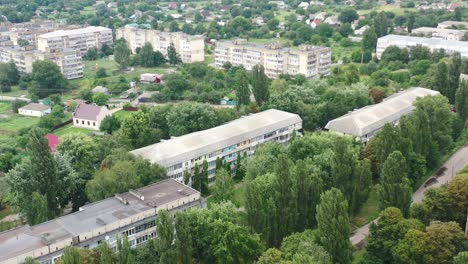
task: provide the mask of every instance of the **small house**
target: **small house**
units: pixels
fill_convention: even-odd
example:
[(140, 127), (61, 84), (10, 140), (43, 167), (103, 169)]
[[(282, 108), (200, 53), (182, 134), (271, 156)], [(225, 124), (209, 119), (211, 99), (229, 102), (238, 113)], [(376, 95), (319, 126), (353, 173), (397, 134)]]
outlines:
[(104, 106), (99, 106), (95, 104), (79, 104), (73, 114), (73, 127), (86, 128), (95, 130), (99, 130), (102, 120), (106, 117), (112, 115), (110, 111)]
[(138, 97), (138, 103), (147, 103), (152, 102), (152, 99), (153, 95), (159, 94), (161, 92), (157, 91), (145, 91), (139, 96)]
[(18, 113), (21, 115), (28, 116), (41, 117), (43, 116), (51, 113), (51, 109), (50, 106), (42, 104), (36, 103), (31, 103), (29, 104), (24, 106), (18, 109)]
[(140, 75), (140, 82), (143, 83), (147, 84), (152, 83), (162, 83), (162, 79), (161, 75), (158, 74), (144, 73)]
[(48, 145), (51, 152), (56, 152), (57, 148), (59, 144), (60, 143), (59, 138), (57, 135), (51, 134), (50, 133), (46, 135), (46, 137), (48, 141)]
[(92, 92), (95, 93), (105, 93), (103, 94), (111, 95), (111, 94), (110, 90), (105, 87), (101, 86), (96, 86), (93, 90), (92, 88)]

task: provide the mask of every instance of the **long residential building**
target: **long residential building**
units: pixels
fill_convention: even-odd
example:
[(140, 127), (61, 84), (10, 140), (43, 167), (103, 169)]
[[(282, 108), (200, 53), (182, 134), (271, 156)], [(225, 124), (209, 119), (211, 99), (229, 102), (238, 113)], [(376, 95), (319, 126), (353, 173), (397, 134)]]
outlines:
[(88, 27), (68, 30), (59, 30), (43, 34), (37, 37), (37, 49), (44, 51), (54, 51), (60, 49), (67, 49), (67, 48), (79, 51), (82, 56), (88, 50), (93, 47), (100, 48), (103, 44), (112, 45), (113, 39), (112, 31), (110, 28), (91, 26)]
[(465, 39), (465, 35), (467, 34), (468, 30), (449, 29), (443, 28), (419, 27), (421, 28), (419, 28), (413, 29), (411, 33), (416, 35), (420, 35), (426, 37), (438, 38), (447, 40), (464, 41)]
[(380, 59), (383, 53), (387, 47), (392, 46), (396, 46), (400, 48), (405, 48), (409, 49), (413, 47), (420, 46), (426, 47), (433, 51), (431, 52), (444, 49), (447, 54), (452, 54), (456, 52), (460, 53), (461, 56), (465, 58), (468, 57), (468, 42), (462, 41), (448, 40), (433, 38), (416, 37), (412, 36), (394, 35), (391, 34), (383, 37), (379, 38), (377, 42), (376, 55)]
[(358, 109), (336, 119), (329, 121), (325, 127), (327, 130), (342, 134), (350, 135), (356, 137), (356, 140), (361, 142), (366, 143), (383, 128), (386, 123), (398, 124), (401, 117), (412, 114), (415, 108), (414, 103), (419, 97), (440, 95), (439, 92), (424, 88), (418, 87), (414, 87), (395, 94), (387, 98), (380, 103), (364, 107), (365, 108)]
[(168, 177), (183, 183), (184, 172), (193, 175), (195, 164), (201, 166), (205, 159), (208, 163), (208, 173), (209, 183), (215, 182), (216, 160), (219, 159), (231, 163), (231, 168), (234, 169), (236, 160), (238, 155), (253, 155), (258, 146), (267, 142), (272, 142), (287, 143), (295, 131), (302, 131), (302, 120), (298, 115), (274, 109), (265, 111), (241, 118), (220, 126), (174, 138), (152, 145), (131, 151), (135, 155), (140, 156), (148, 160), (152, 163), (156, 163), (163, 166), (167, 169)]
[(20, 73), (31, 73), (33, 63), (38, 60), (50, 60), (56, 64), (67, 79), (75, 79), (83, 77), (83, 65), (79, 51), (67, 48), (49, 52), (42, 51), (34, 49), (30, 46), (26, 47), (13, 46), (11, 47), (0, 47), (0, 62), (13, 62)]
[(221, 41), (216, 43), (215, 54), (215, 67), (222, 68), (225, 63), (230, 63), (235, 66), (244, 66), (247, 70), (251, 70), (256, 65), (263, 65), (267, 76), (271, 78), (277, 78), (282, 74), (286, 74), (293, 75), (302, 74), (307, 78), (317, 78), (330, 75), (331, 57), (331, 49), (327, 47), (323, 47), (307, 45), (301, 45), (297, 48), (284, 48), (278, 43), (274, 43), (263, 45), (249, 43), (244, 39), (237, 39), (233, 41)]
[(204, 61), (204, 37), (200, 35), (189, 35), (182, 32), (166, 32), (150, 29), (140, 28), (135, 24), (129, 24), (116, 30), (116, 39), (124, 38), (126, 40), (131, 51), (135, 53), (137, 48), (141, 48), (147, 43), (151, 43), (153, 47), (154, 51), (158, 51), (167, 57), (167, 51), (171, 43), (173, 43), (177, 53), (180, 55), (182, 62), (186, 63), (199, 62)]
[(461, 28), (468, 29), (468, 22), (456, 21), (444, 21), (439, 23), (438, 24), (437, 28)]
[(19, 227), (12, 230), (0, 233), (0, 264), (14, 264), (23, 263), (27, 257), (31, 257), (41, 264), (52, 264), (63, 255), (64, 247), (73, 246), (93, 249), (98, 246), (101, 241), (106, 241), (115, 252), (118, 237), (123, 235), (127, 236), (131, 247), (135, 247), (157, 236), (155, 221), (160, 210), (176, 211), (194, 207), (203, 207), (205, 203), (199, 192), (174, 180), (167, 180), (121, 194), (117, 194), (113, 197), (81, 207), (79, 211), (33, 226), (28, 225)]

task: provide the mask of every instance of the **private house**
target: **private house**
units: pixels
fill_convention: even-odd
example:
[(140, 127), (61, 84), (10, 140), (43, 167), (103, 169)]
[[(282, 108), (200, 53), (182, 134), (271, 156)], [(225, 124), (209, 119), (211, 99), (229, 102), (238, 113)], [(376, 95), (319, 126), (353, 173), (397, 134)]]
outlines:
[(357, 142), (358, 141), (365, 144), (383, 128), (387, 124), (398, 124), (401, 117), (412, 114), (412, 113), (416, 106), (413, 105), (417, 98), (427, 96), (435, 96), (440, 94), (439, 92), (424, 88), (418, 87), (414, 87), (395, 94), (385, 99), (380, 103), (364, 107), (353, 111), (336, 119), (329, 121), (325, 127), (328, 130), (336, 133), (350, 135), (355, 137)]
[(74, 127), (91, 129), (95, 130), (99, 130), (102, 121), (106, 116), (110, 116), (112, 115), (108, 109), (104, 106), (100, 106), (93, 104), (79, 104), (73, 114), (73, 125)]
[(51, 113), (51, 109), (50, 106), (42, 104), (36, 103), (31, 103), (29, 104), (24, 106), (18, 109), (18, 112), (20, 115), (37, 117), (41, 117), (43, 116)]

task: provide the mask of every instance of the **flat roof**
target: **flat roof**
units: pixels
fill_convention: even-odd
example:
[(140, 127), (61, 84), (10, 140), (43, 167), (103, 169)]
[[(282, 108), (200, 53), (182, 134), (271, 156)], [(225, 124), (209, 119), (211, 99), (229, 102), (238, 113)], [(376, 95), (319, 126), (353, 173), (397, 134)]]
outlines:
[(113, 31), (109, 28), (98, 26), (87, 26), (89, 27), (75, 29), (65, 30), (59, 30), (39, 35), (38, 38), (45, 38), (60, 37), (74, 35), (92, 33), (100, 32), (105, 31)]
[[(81, 207), (79, 211), (33, 226), (28, 225), (19, 227), (12, 230), (0, 233), (0, 261), (7, 260), (46, 246), (61, 240), (68, 239), (96, 229), (132, 216), (148, 210), (153, 210), (155, 208), (194, 194), (199, 192), (183, 184), (171, 179), (168, 179), (163, 181), (125, 193), (109, 198), (93, 203)], [(124, 204), (121, 199), (126, 200), (128, 204)], [(137, 198), (143, 196), (145, 199)]]
[(415, 29), (414, 30), (413, 28), (412, 33), (431, 33), (435, 32), (444, 33), (463, 34), (466, 32), (467, 32), (467, 30), (463, 30), (446, 28), (440, 28), (424, 27), (420, 27)]
[(439, 92), (424, 88), (418, 87), (414, 87), (407, 90), (399, 92), (385, 99), (380, 103), (368, 106), (358, 109), (336, 119), (329, 121), (325, 127), (328, 130), (360, 137), (382, 128), (386, 124), (399, 120), (402, 116), (410, 114), (414, 110), (415, 106), (413, 104), (418, 97), (422, 97), (430, 95), (432, 96), (440, 94)]
[[(327, 47), (310, 45), (303, 45), (308, 47), (306, 48), (308, 49), (303, 50), (298, 47), (284, 47), (280, 45), (282, 44), (271, 42), (272, 43), (259, 44), (246, 41), (246, 40), (239, 42), (239, 40), (227, 40), (225, 41), (217, 41), (216, 43), (216, 47), (225, 45), (243, 47), (248, 47), (265, 50), (275, 52), (273, 51), (291, 52), (289, 51), (298, 52), (306, 52), (313, 51), (328, 50), (331, 48)], [(269, 48), (268, 46), (273, 44), (274, 45), (279, 45), (279, 48)]]
[(442, 39), (438, 38), (431, 38), (419, 37), (411, 36), (397, 35), (392, 34), (384, 36), (378, 39), (378, 41), (383, 40), (394, 41), (398, 41), (413, 42), (417, 44), (424, 45), (424, 44), (429, 45), (439, 45), (441, 46), (454, 48), (454, 50), (457, 50), (463, 47), (464, 48), (468, 48), (468, 42), (463, 41), (449, 40)]
[(134, 154), (148, 160), (153, 163), (157, 163), (164, 166), (168, 166), (216, 151), (254, 137), (259, 136), (278, 129), (300, 123), (302, 126), (302, 120), (299, 115), (274, 109), (270, 109), (265, 111), (240, 118), (220, 126), (174, 138), (142, 148), (131, 151)]

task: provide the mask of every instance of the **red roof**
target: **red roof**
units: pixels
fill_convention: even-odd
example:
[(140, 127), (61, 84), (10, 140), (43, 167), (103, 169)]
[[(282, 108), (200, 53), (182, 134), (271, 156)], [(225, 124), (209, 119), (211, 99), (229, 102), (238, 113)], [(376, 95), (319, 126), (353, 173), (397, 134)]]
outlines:
[(320, 26), (321, 21), (317, 19), (313, 20), (313, 23), (318, 26), (319, 24)]
[(171, 3), (167, 6), (169, 6), (169, 8), (173, 8), (173, 9), (177, 8), (177, 3)]
[(53, 134), (47, 134), (46, 137), (47, 138), (49, 147), (51, 152), (55, 152), (59, 143), (59, 137)]

